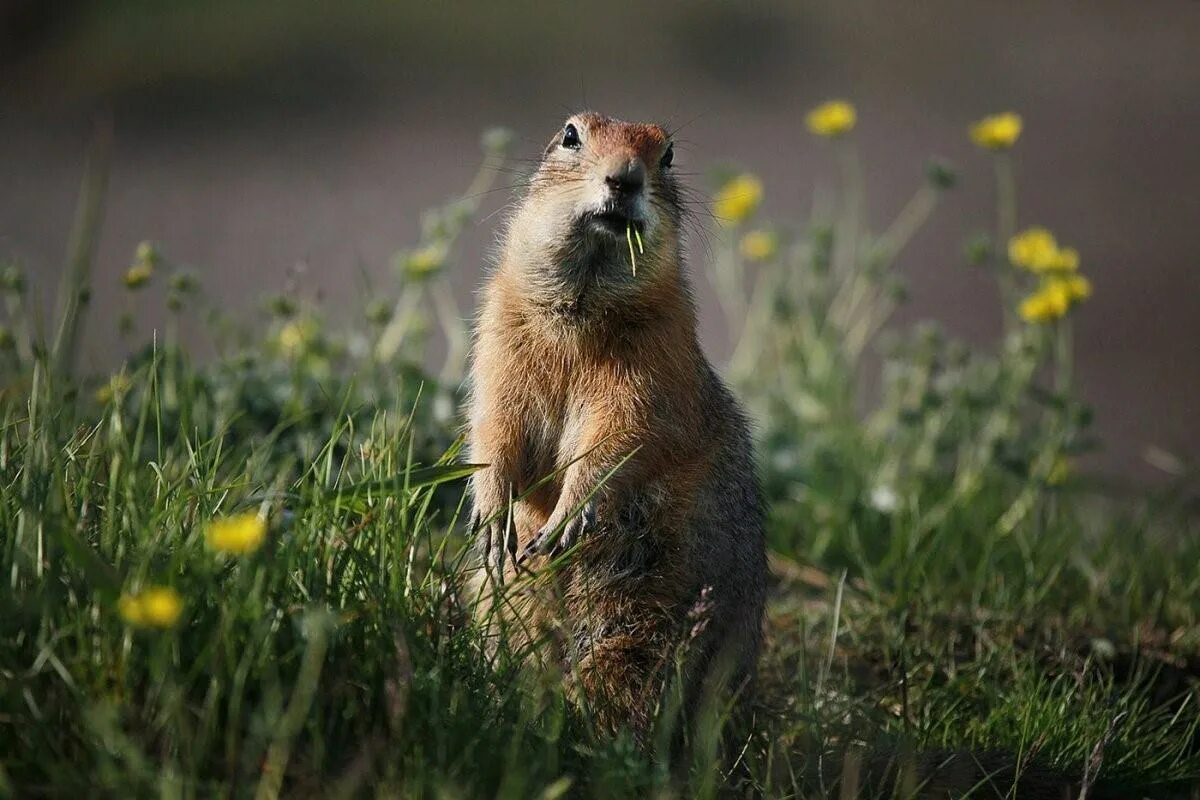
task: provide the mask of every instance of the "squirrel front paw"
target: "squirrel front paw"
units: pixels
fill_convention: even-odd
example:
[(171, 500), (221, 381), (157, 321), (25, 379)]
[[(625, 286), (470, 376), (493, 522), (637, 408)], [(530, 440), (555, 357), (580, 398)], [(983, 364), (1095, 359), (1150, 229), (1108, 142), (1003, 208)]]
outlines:
[(475, 508), (470, 519), (470, 530), (483, 557), (486, 567), (501, 573), (506, 554), (509, 561), (515, 561), (517, 553), (517, 536), (510, 509), (498, 509), (490, 512), (485, 509)]
[(530, 557), (537, 555), (548, 555), (555, 557), (565, 552), (579, 542), (584, 535), (592, 531), (596, 525), (596, 509), (594, 501), (589, 500), (584, 505), (580, 512), (564, 521), (555, 515), (540, 529), (535, 537), (525, 548), (518, 559), (518, 563), (522, 563)]

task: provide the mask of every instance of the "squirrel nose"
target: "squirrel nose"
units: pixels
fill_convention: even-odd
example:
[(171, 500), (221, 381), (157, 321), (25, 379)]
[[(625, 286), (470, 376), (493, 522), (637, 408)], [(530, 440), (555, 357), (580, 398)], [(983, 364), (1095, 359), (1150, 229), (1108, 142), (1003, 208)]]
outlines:
[(605, 178), (605, 183), (615, 195), (628, 195), (635, 194), (641, 190), (644, 184), (645, 176), (645, 170), (639, 159), (631, 159), (615, 169), (611, 169), (609, 173)]

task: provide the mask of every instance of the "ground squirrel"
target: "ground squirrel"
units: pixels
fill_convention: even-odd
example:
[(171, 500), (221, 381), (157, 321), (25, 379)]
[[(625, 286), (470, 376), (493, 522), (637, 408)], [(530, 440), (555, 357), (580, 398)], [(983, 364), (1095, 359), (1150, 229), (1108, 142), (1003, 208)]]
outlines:
[[(507, 227), (496, 268), (483, 289), (471, 364), (469, 426), (470, 459), (488, 466), (473, 475), (474, 527), (490, 580), (509, 581), (519, 573), (553, 574), (543, 588), (509, 604), (507, 613), (524, 627), (553, 632), (595, 718), (610, 729), (648, 730), (669, 657), (683, 641), (689, 651), (686, 694), (694, 700), (702, 677), (717, 663), (729, 665), (734, 685), (744, 685), (752, 674), (760, 647), (766, 576), (764, 511), (746, 418), (700, 349), (693, 300), (682, 258), (681, 229), (686, 205), (671, 167), (674, 153), (669, 133), (660, 125), (627, 123), (590, 112), (572, 116), (554, 136)], [(573, 547), (562, 569), (547, 569), (548, 562)]]

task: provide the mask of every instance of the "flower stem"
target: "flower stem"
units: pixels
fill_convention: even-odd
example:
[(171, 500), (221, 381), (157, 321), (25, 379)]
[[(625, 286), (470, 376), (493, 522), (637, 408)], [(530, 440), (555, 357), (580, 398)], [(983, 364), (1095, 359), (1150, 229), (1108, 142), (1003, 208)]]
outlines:
[(68, 247), (68, 260), (60, 285), (59, 325), (51, 350), (51, 368), (57, 374), (70, 375), (76, 359), (80, 327), (90, 292), (90, 274), (105, 210), (105, 200), (111, 164), (113, 132), (111, 119), (104, 117), (96, 123), (87, 157)]
[(729, 239), (728, 246), (723, 249), (722, 256), (713, 261), (713, 278), (719, 301), (723, 311), (731, 338), (735, 335), (744, 321), (747, 313), (745, 291), (741, 278), (741, 265), (737, 250), (737, 237), (734, 232)]
[(890, 264), (911, 239), (926, 223), (937, 204), (941, 192), (929, 185), (923, 185), (913, 195), (901, 210), (893, 222), (879, 239), (877, 249), (881, 255), (881, 262), (885, 265)]
[(838, 145), (839, 157), (842, 173), (842, 186), (843, 206), (838, 220), (837, 233), (834, 243), (833, 270), (844, 274), (852, 272), (857, 265), (857, 247), (861, 232), (862, 200), (864, 190), (861, 163), (856, 149), (850, 141), (840, 141)]
[(445, 338), (447, 346), (445, 359), (441, 373), (441, 379), (446, 386), (461, 379), (470, 344), (469, 333), (463, 321), (463, 317), (448, 281), (441, 275), (431, 285), (431, 292), (437, 317)]
[(1073, 361), (1072, 332), (1070, 320), (1065, 318), (1058, 321), (1055, 333), (1056, 387), (1060, 393), (1065, 394), (1069, 391), (1073, 380)]
[(997, 217), (995, 255), (995, 268), (1000, 290), (1006, 331), (1011, 331), (1015, 324), (1016, 287), (1011, 269), (1004, 254), (1007, 243), (1015, 233), (1017, 213), (1017, 202), (1015, 176), (1011, 156), (1006, 152), (1000, 152), (994, 158), (997, 196)]

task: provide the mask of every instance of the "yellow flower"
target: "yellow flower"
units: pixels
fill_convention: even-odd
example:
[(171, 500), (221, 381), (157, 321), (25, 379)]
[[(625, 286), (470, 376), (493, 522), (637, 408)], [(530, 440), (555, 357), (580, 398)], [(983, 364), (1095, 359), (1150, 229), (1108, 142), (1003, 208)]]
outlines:
[(151, 242), (143, 241), (137, 246), (133, 264), (126, 272), (123, 278), (124, 285), (130, 289), (138, 289), (145, 285), (151, 278), (155, 268), (161, 261), (161, 256), (156, 247)]
[(135, 290), (141, 288), (151, 279), (153, 272), (153, 266), (149, 263), (144, 262), (135, 264), (128, 269), (124, 275), (123, 280), (125, 286), (131, 290)]
[(1062, 248), (1056, 250), (1047, 266), (1045, 271), (1050, 272), (1074, 272), (1078, 269), (1079, 263), (1079, 253), (1073, 248)]
[(757, 208), (761, 202), (763, 194), (763, 185), (759, 178), (751, 174), (747, 173), (736, 176), (726, 183), (716, 194), (714, 200), (714, 209), (717, 219), (724, 223), (736, 224), (748, 218)]
[(404, 270), (409, 277), (416, 279), (421, 279), (436, 273), (444, 264), (449, 251), (444, 243), (432, 243), (424, 246), (408, 254), (403, 263)]
[(1092, 287), (1088, 279), (1071, 271), (1078, 267), (1078, 257), (1073, 250), (1059, 250), (1055, 248), (1053, 255), (1061, 263), (1069, 263), (1069, 266), (1054, 270), (1042, 269), (1045, 275), (1037, 291), (1023, 300), (1018, 309), (1020, 316), (1027, 321), (1036, 323), (1055, 320), (1064, 316), (1076, 302), (1087, 299), (1091, 295)]
[(125, 372), (121, 372), (112, 376), (109, 381), (97, 389), (94, 395), (95, 400), (101, 405), (105, 405), (124, 394), (129, 389), (131, 382), (128, 376)]
[(831, 138), (840, 136), (852, 130), (856, 123), (856, 111), (853, 105), (845, 101), (836, 100), (826, 102), (809, 111), (806, 117), (806, 125), (811, 132), (817, 135)]
[(749, 261), (760, 262), (768, 260), (774, 256), (778, 248), (778, 241), (774, 233), (763, 230), (756, 230), (747, 233), (741, 240), (740, 245), (741, 254)]
[(217, 551), (237, 555), (245, 555), (255, 552), (264, 542), (267, 530), (266, 522), (257, 513), (247, 512), (210, 523), (205, 534), (208, 546)]
[(302, 328), (299, 324), (293, 322), (286, 325), (280, 330), (278, 338), (279, 344), (282, 349), (290, 353), (299, 349), (303, 344), (305, 340)]
[(1052, 279), (1052, 283), (1060, 287), (1060, 289), (1066, 293), (1070, 301), (1084, 300), (1090, 297), (1092, 292), (1091, 282), (1085, 277), (1078, 275), (1071, 275), (1064, 277), (1057, 277)]
[(118, 601), (118, 612), (127, 624), (137, 627), (171, 628), (177, 623), (182, 613), (183, 607), (182, 599), (176, 591), (170, 587), (150, 586), (135, 594), (122, 594)]
[(1044, 274), (1059, 273), (1072, 273), (1078, 270), (1080, 261), (1078, 252), (1073, 248), (1060, 248), (1052, 234), (1043, 227), (1032, 227), (1012, 237), (1008, 246), (1009, 259), (1013, 265), (1024, 268), (1032, 272)]
[(1018, 310), (1021, 317), (1026, 321), (1032, 323), (1041, 323), (1053, 321), (1062, 318), (1070, 308), (1071, 297), (1067, 290), (1056, 282), (1046, 284), (1033, 294), (1024, 299), (1021, 303)]
[(970, 126), (969, 133), (971, 140), (979, 147), (990, 150), (1005, 150), (1011, 148), (1020, 136), (1022, 129), (1022, 118), (1011, 111), (982, 118)]
[(137, 247), (135, 253), (135, 262), (139, 264), (144, 264), (153, 267), (159, 264), (161, 260), (161, 255), (155, 245), (151, 242), (147, 241), (142, 241)]
[(1035, 271), (1039, 271), (1041, 266), (1051, 261), (1058, 249), (1056, 239), (1047, 229), (1040, 227), (1032, 227), (1012, 237), (1008, 244), (1008, 252), (1010, 260), (1014, 265)]
[(276, 340), (278, 346), (285, 356), (293, 358), (304, 354), (310, 344), (317, 335), (318, 325), (312, 318), (301, 318), (286, 323), (279, 329)]

